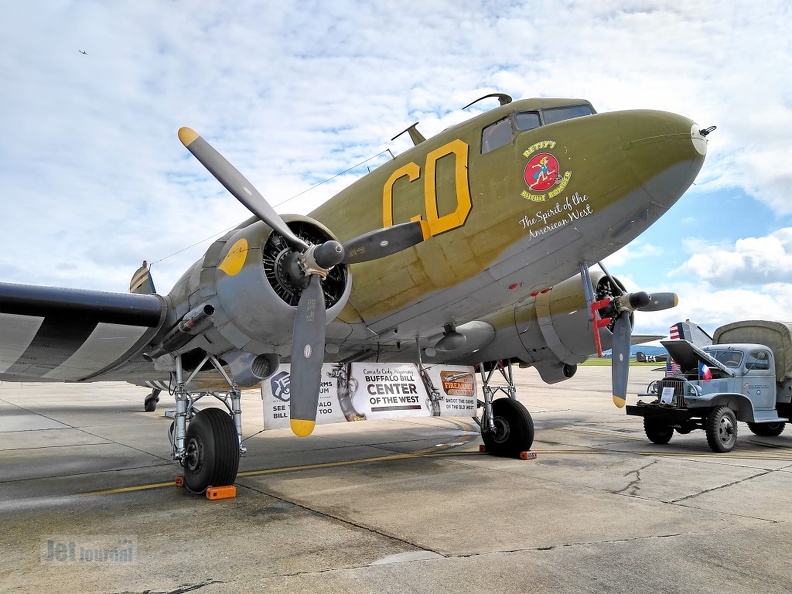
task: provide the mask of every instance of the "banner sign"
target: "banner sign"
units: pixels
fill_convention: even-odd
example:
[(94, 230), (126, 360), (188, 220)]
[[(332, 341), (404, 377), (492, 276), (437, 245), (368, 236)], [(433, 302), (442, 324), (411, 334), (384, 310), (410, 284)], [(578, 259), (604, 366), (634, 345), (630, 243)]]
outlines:
[[(418, 416), (475, 417), (477, 398), (474, 367), (445, 365), (426, 365), (421, 368), (417, 363), (338, 363), (323, 364), (316, 424), (373, 419)], [(290, 365), (284, 364), (279, 367), (277, 372), (261, 383), (265, 429), (289, 428), (290, 376)]]

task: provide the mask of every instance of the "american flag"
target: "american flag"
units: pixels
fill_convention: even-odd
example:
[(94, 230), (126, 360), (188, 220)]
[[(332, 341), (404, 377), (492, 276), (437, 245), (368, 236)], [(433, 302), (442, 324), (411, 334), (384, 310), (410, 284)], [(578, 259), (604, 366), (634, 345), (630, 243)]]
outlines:
[(666, 365), (665, 376), (669, 376), (681, 374), (681, 368), (679, 364), (671, 359), (669, 357), (666, 361)]
[[(671, 359), (670, 354), (666, 361), (666, 366), (665, 375), (667, 376), (681, 374), (681, 369), (680, 365)], [(683, 333), (682, 322), (673, 324), (670, 328), (670, 340), (676, 340), (680, 339)]]

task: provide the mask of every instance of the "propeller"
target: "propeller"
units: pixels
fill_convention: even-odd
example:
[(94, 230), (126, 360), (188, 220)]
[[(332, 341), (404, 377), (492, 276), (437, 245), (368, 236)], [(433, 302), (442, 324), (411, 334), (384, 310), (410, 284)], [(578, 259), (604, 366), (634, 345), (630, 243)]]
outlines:
[(290, 272), (296, 285), (305, 286), (298, 301), (293, 330), (291, 369), (290, 425), (293, 432), (302, 437), (310, 435), (315, 427), (325, 343), (327, 317), (325, 299), (321, 283), (330, 269), (341, 263), (352, 264), (370, 261), (396, 253), (422, 242), (431, 235), (426, 221), (413, 221), (365, 233), (342, 244), (332, 239), (317, 245), (311, 245), (296, 235), (248, 180), (215, 149), (192, 129), (185, 127), (179, 129), (178, 135), (181, 142), (222, 185), (253, 214), (279, 234), (297, 254), (297, 265)]
[(610, 281), (610, 288), (616, 295), (601, 312), (615, 320), (612, 331), (612, 396), (614, 404), (619, 408), (623, 408), (626, 403), (626, 398), (629, 369), (632, 326), (632, 312), (637, 311), (659, 311), (673, 307), (678, 304), (678, 297), (675, 293), (667, 292), (660, 292), (651, 294), (641, 291), (628, 294), (600, 263), (601, 268)]

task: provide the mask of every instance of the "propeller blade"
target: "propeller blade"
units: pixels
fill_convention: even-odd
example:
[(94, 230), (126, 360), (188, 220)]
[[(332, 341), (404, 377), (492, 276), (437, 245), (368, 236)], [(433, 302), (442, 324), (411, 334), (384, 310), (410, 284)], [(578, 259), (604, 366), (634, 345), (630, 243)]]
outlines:
[(325, 343), (326, 323), (326, 306), (320, 278), (317, 274), (311, 274), (308, 286), (302, 293), (298, 303), (294, 326), (291, 361), (290, 395), (290, 425), (294, 434), (301, 437), (309, 436), (315, 427)]
[(639, 307), (638, 310), (648, 312), (665, 310), (674, 307), (678, 305), (678, 297), (675, 293), (667, 292), (659, 292), (650, 294), (650, 300), (649, 304)]
[(257, 217), (286, 239), (293, 248), (303, 252), (308, 248), (308, 244), (294, 234), (291, 230), (265, 199), (245, 177), (213, 147), (193, 130), (187, 127), (181, 127), (178, 133), (180, 141), (229, 192)]
[(613, 399), (614, 404), (619, 408), (623, 408), (626, 403), (626, 397), (629, 368), (631, 340), (631, 334), (632, 330), (630, 320), (630, 315), (628, 311), (623, 311), (616, 320), (613, 332), (612, 357), (612, 377)]
[(419, 220), (400, 224), (368, 232), (348, 241), (344, 245), (345, 256), (343, 262), (349, 264), (371, 261), (396, 253), (413, 246), (427, 239), (430, 235), (427, 221)]

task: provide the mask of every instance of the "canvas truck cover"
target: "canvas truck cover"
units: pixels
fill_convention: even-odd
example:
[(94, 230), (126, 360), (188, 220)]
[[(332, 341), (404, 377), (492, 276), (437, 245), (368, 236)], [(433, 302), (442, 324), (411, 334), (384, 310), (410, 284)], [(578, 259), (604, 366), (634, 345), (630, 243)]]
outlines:
[(760, 320), (736, 321), (720, 327), (714, 332), (714, 344), (723, 344), (748, 343), (766, 345), (773, 351), (775, 362), (775, 374), (778, 382), (785, 378), (792, 378), (792, 322), (777, 322)]

